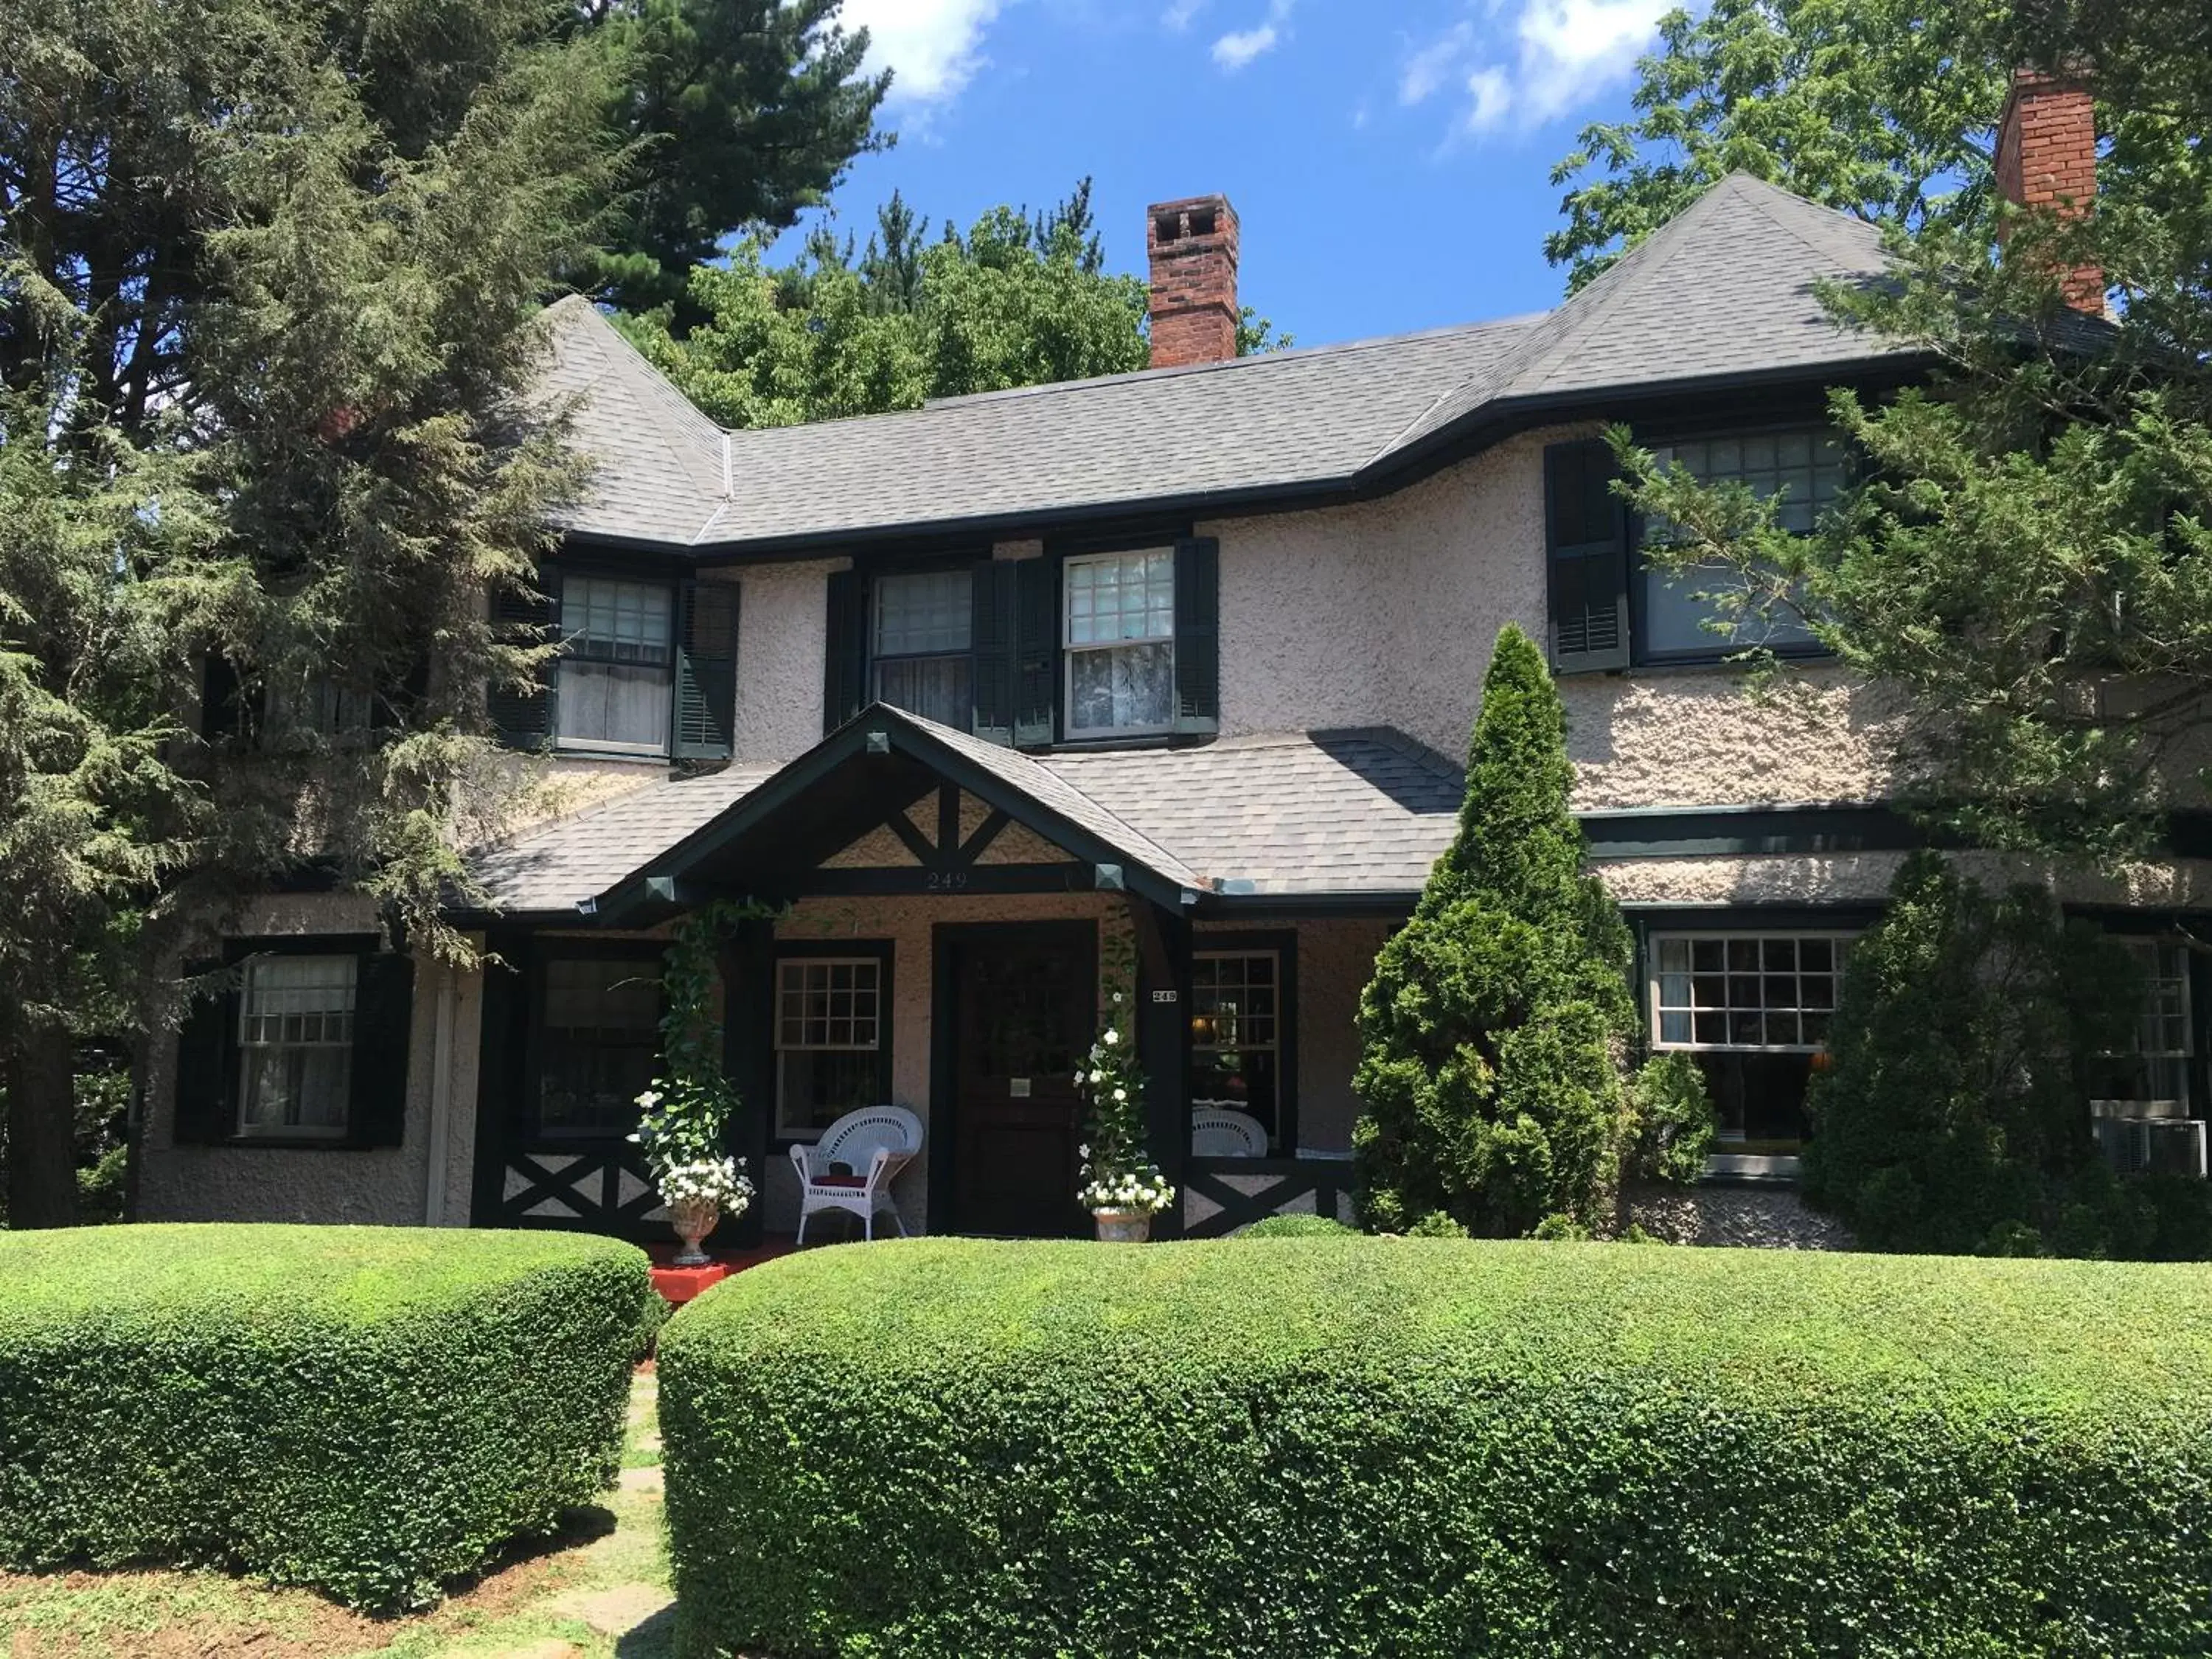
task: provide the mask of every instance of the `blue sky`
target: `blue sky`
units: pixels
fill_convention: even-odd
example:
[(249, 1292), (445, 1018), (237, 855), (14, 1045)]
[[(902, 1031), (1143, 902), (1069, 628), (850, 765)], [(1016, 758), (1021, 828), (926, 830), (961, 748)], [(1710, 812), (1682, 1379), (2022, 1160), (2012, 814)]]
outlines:
[(866, 234), (877, 204), (897, 187), (920, 212), (965, 222), (1000, 201), (1044, 204), (1089, 173), (1110, 264), (1142, 267), (1142, 210), (1148, 202), (1220, 190), (1231, 196), (1243, 222), (1242, 295), (1306, 345), (1505, 315), (1555, 304), (1563, 280), (1540, 252), (1560, 193), (1546, 178), (1583, 123), (1625, 112), (1632, 59), (1650, 45), (1664, 0), (845, 0), (846, 21), (871, 27), (874, 57), (899, 76), (886, 118), (902, 135), (894, 151), (860, 161), (836, 200), (841, 224)]

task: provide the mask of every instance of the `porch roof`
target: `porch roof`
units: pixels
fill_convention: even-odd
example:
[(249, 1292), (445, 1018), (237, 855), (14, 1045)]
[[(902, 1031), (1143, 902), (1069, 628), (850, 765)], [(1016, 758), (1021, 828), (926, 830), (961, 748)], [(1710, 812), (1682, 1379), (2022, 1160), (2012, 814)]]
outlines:
[[(499, 911), (516, 916), (611, 913), (654, 878), (679, 881), (716, 866), (745, 871), (750, 850), (787, 856), (791, 831), (818, 829), (823, 843), (801, 848), (815, 863), (840, 851), (839, 835), (866, 826), (851, 813), (854, 781), (867, 766), (901, 765), (893, 787), (926, 787), (930, 777), (957, 784), (1081, 860), (1116, 863), (1163, 901), (1335, 896), (1411, 901), (1451, 836), (1463, 781), (1449, 763), (1392, 730), (1310, 732), (1223, 740), (1192, 749), (1027, 756), (888, 707), (876, 706), (782, 769), (743, 768), (650, 785), (589, 812), (538, 830), (478, 857), (476, 872)], [(895, 755), (870, 747), (880, 735)]]

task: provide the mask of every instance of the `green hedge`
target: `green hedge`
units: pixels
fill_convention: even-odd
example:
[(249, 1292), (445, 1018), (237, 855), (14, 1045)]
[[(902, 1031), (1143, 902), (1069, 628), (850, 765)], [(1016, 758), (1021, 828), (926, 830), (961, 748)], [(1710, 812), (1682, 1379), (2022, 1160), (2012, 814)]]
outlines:
[(659, 1387), (682, 1652), (929, 1656), (1856, 1656), (2173, 1655), (2212, 1652), (2212, 1274), (2196, 1267), (1316, 1237), (1131, 1247), (924, 1241), (809, 1253), (740, 1275), (680, 1311), (662, 1336)]
[(618, 1465), (628, 1377), (653, 1305), (644, 1253), (616, 1242), (574, 1235), (309, 1226), (154, 1225), (0, 1236), (0, 1563), (18, 1567), (158, 1560), (237, 1565), (277, 1580), (313, 1585), (354, 1606), (392, 1608), (434, 1599), (442, 1582), (480, 1566), (512, 1537), (543, 1529), (611, 1482)]

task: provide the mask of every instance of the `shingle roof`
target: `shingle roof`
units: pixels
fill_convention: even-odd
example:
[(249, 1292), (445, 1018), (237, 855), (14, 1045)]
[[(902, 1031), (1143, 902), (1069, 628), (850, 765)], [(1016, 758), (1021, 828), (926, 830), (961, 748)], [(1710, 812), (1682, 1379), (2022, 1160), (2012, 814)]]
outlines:
[(1467, 425), (1534, 406), (1723, 377), (1865, 362), (1892, 354), (1885, 343), (1838, 330), (1815, 297), (1820, 279), (1879, 275), (1885, 263), (1875, 229), (1742, 174), (1729, 176), (1553, 313), (1395, 337), (945, 400), (913, 411), (723, 434), (694, 410), (583, 301), (553, 307), (554, 390), (576, 396), (575, 441), (599, 462), (595, 488), (568, 526), (589, 536), (706, 549), (775, 548), (915, 530), (984, 530), (1093, 511), (1178, 503), (1227, 507), (1279, 492), (1379, 487), (1434, 443)]
[(1462, 776), (1449, 763), (1392, 730), (1364, 729), (1231, 739), (1185, 750), (1059, 755), (1042, 763), (1121, 818), (1139, 828), (1231, 891), (1280, 894), (1414, 891), (1451, 837), (1464, 790)]
[[(1407, 895), (1419, 889), (1452, 834), (1463, 782), (1450, 763), (1391, 730), (1323, 732), (1233, 738), (1189, 750), (1061, 754), (1036, 759), (908, 716), (905, 718), (1039, 804), (1176, 883), (1200, 891), (1264, 895)], [(608, 894), (775, 775), (766, 768), (733, 768), (708, 776), (654, 783), (577, 817), (544, 827), (478, 858), (476, 872), (499, 908), (513, 913), (562, 912)]]

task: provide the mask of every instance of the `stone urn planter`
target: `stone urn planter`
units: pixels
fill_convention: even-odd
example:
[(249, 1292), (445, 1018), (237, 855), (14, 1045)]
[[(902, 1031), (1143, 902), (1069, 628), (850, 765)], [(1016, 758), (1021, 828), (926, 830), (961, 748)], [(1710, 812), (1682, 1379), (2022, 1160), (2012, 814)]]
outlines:
[(1144, 1209), (1099, 1207), (1092, 1211), (1099, 1242), (1140, 1243), (1149, 1241), (1152, 1213)]
[(702, 1249), (702, 1241), (714, 1230), (721, 1218), (720, 1201), (712, 1198), (692, 1198), (675, 1200), (669, 1205), (672, 1225), (683, 1246), (672, 1261), (678, 1267), (696, 1267), (708, 1265), (710, 1259)]

